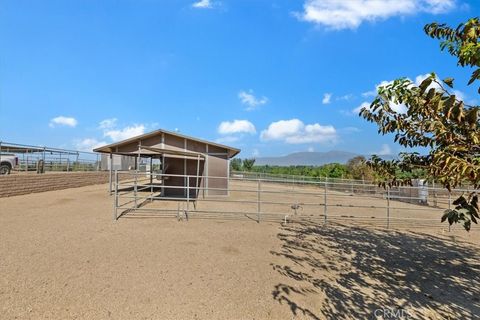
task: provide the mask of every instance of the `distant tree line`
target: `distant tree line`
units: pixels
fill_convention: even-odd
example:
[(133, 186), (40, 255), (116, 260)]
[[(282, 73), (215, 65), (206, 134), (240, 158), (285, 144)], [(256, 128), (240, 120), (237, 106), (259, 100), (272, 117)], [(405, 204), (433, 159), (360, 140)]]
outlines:
[(253, 167), (254, 167), (255, 159), (253, 158), (246, 158), (242, 160), (243, 159), (237, 158), (235, 158), (230, 160), (230, 166), (231, 170), (236, 171), (252, 171)]
[[(258, 172), (272, 174), (295, 175), (301, 176), (316, 177), (342, 178), (347, 179), (355, 179), (369, 181), (375, 180), (376, 175), (373, 169), (367, 165), (367, 160), (362, 156), (356, 156), (348, 161), (346, 164), (332, 163), (316, 166), (298, 165), (288, 166), (254, 165), (256, 159), (245, 159), (235, 158), (230, 161), (231, 171), (243, 171)], [(411, 172), (403, 172), (399, 169), (398, 174), (399, 177), (415, 179), (416, 178), (424, 178), (424, 172), (421, 170), (415, 170)]]

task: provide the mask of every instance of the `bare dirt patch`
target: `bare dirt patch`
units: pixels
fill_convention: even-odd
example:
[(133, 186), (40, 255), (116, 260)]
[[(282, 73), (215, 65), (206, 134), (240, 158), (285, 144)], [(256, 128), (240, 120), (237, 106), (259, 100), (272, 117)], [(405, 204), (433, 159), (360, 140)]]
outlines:
[(225, 221), (197, 219), (179, 222), (172, 218), (138, 217), (134, 219), (122, 218), (116, 222), (112, 222), (112, 198), (107, 195), (106, 186), (92, 186), (7, 198), (0, 201), (0, 311), (4, 319), (258, 319), (330, 319), (371, 318), (376, 307), (402, 307), (422, 317), (435, 316), (457, 318), (472, 318), (480, 313), (479, 291), (480, 285), (479, 237), (476, 228), (469, 234), (458, 228), (449, 233), (438, 228), (417, 230), (413, 232), (385, 230), (371, 227), (347, 227), (332, 223), (325, 227), (317, 222), (302, 221), (282, 226), (278, 223), (258, 223), (246, 218)]

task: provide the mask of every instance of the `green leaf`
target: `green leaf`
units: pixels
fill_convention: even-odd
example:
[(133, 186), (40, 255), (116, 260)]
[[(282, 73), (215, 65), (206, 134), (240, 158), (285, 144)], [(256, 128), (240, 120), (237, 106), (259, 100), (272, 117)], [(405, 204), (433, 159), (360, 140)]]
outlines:
[(450, 77), (448, 78), (446, 78), (442, 81), (451, 88), (453, 88), (453, 83), (454, 79)]
[(441, 219), (442, 224), (448, 217), (451, 211), (452, 210), (446, 210)]
[(419, 86), (420, 89), (422, 94), (423, 94), (430, 85), (432, 82), (433, 81), (431, 77), (429, 77), (424, 80), (423, 80)]

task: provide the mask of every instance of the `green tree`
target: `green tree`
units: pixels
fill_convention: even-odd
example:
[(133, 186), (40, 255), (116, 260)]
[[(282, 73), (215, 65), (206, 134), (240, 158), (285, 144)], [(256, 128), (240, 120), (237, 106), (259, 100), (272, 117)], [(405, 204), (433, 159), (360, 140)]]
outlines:
[(254, 166), (255, 160), (254, 158), (246, 159), (248, 158), (244, 159), (243, 160), (243, 167), (245, 171), (251, 171), (253, 166)]
[(374, 176), (373, 175), (373, 170), (368, 165), (365, 157), (363, 156), (357, 156), (347, 161), (346, 167), (350, 175), (353, 179), (363, 179), (369, 181), (373, 180)]
[(230, 167), (232, 171), (241, 171), (242, 169), (242, 160), (239, 158), (234, 158), (230, 160)]
[[(369, 121), (378, 124), (380, 134), (394, 134), (396, 142), (405, 147), (425, 147), (430, 151), (427, 155), (411, 152), (402, 153), (399, 160), (383, 160), (378, 157), (371, 157), (369, 164), (381, 178), (380, 183), (384, 185), (397, 185), (410, 183), (409, 178), (403, 179), (398, 177), (398, 172), (412, 172), (421, 168), (428, 179), (434, 179), (442, 184), (449, 190), (466, 183), (478, 188), (480, 184), (480, 139), (479, 106), (468, 105), (454, 93), (454, 78), (439, 79), (434, 72), (418, 86), (406, 78), (400, 78), (385, 86), (379, 88), (377, 96), (369, 107), (361, 110), (360, 115)], [(468, 83), (470, 85), (480, 78), (480, 24), (478, 18), (474, 18), (454, 29), (444, 24), (432, 23), (425, 26), (424, 31), (431, 37), (441, 40), (440, 45), (441, 50), (446, 50), (453, 56), (457, 58), (459, 66), (473, 68), (473, 72)], [(479, 216), (478, 194), (473, 192), (454, 201), (455, 208), (446, 211), (441, 220), (451, 223), (463, 223), (465, 229), (470, 230), (471, 222), (477, 223)], [(393, 105), (403, 104), (408, 108), (405, 113), (396, 112)]]

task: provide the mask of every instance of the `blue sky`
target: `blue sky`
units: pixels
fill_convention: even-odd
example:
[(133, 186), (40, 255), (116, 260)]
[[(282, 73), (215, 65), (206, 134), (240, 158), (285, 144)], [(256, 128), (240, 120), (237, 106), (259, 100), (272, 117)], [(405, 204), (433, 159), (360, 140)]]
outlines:
[(227, 144), (243, 149), (240, 157), (282, 155), (297, 151), (345, 150), (363, 154), (376, 153), (397, 153), (401, 149), (392, 142), (392, 138), (379, 136), (375, 126), (358, 117), (354, 110), (372, 99), (372, 91), (382, 82), (405, 76), (414, 81), (435, 70), (440, 78), (455, 77), (457, 88), (469, 103), (478, 103), (474, 89), (466, 87), (469, 71), (457, 68), (455, 58), (439, 51), (439, 43), (422, 33), (425, 23), (437, 21), (455, 25), (479, 13), (479, 2), (457, 0), (386, 0), (380, 3), (372, 0), (285, 1), (277, 0), (224, 0), (52, 1), (2, 0), (0, 4), (0, 141), (88, 150), (96, 146), (160, 128)]

